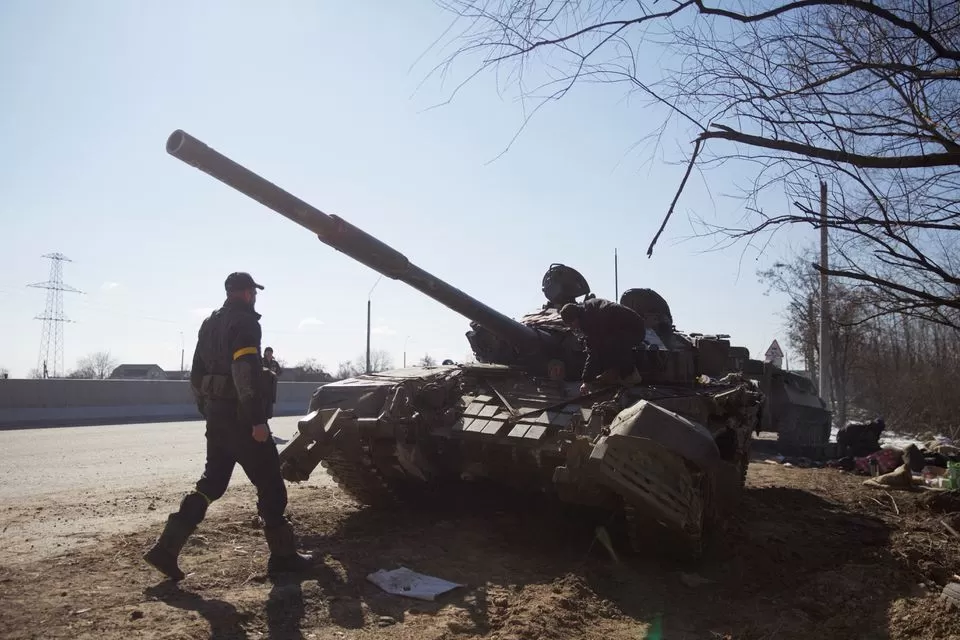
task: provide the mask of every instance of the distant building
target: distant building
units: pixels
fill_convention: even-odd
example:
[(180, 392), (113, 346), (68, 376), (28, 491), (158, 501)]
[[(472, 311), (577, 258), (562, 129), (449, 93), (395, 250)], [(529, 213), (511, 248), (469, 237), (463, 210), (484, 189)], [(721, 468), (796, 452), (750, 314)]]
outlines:
[(153, 364), (121, 364), (114, 369), (108, 378), (113, 379), (146, 380), (158, 379), (161, 380), (169, 379), (166, 373), (159, 365)]
[(279, 379), (280, 381), (297, 382), (329, 382), (335, 378), (325, 371), (312, 369), (305, 369), (302, 367), (291, 367), (284, 368)]
[(183, 371), (166, 371), (165, 373), (166, 379), (171, 380), (184, 380), (189, 379), (190, 375), (190, 370), (185, 370)]

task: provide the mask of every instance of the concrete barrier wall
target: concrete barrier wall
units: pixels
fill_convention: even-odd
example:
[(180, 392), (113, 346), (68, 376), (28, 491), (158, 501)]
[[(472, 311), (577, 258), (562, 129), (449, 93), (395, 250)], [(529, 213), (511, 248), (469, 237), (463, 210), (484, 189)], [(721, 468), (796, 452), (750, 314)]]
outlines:
[[(0, 381), (0, 428), (55, 426), (202, 419), (196, 408), (187, 380), (97, 380), (59, 379), (53, 380), (9, 379)], [(323, 383), (311, 382), (282, 382), (278, 383), (278, 396), (274, 411), (275, 416), (306, 414), (311, 394)]]

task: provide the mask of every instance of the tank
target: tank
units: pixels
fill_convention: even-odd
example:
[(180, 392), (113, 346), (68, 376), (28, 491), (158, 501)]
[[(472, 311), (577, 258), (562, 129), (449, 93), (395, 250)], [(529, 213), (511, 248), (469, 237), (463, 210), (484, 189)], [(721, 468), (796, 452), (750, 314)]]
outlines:
[(559, 310), (564, 303), (594, 297), (587, 282), (572, 266), (550, 264), (540, 284), (546, 302), (516, 321), (411, 263), (403, 254), (336, 215), (325, 214), (178, 129), (167, 139), (166, 152), (239, 191), (317, 235), (322, 242), (387, 277), (403, 282), (470, 320), (466, 337), (478, 362), (406, 368), (358, 376), (325, 384), (316, 389), (293, 437), (280, 453), (283, 477), (290, 482), (306, 481), (320, 465), (345, 492), (373, 508), (432, 499), (435, 489), (454, 490), (466, 482), (486, 481), (507, 489), (608, 511), (624, 523), (630, 548), (640, 551), (656, 540), (687, 557), (700, 556), (714, 526), (734, 508), (746, 475), (752, 433), (760, 427), (765, 399), (757, 383), (731, 365), (741, 353), (723, 336), (679, 333), (664, 315), (664, 299), (634, 290), (621, 299), (636, 309), (644, 301), (655, 303), (641, 315), (650, 316), (643, 347), (633, 351), (642, 383), (630, 386), (606, 385), (580, 394), (580, 375), (585, 357), (581, 339), (561, 322)]

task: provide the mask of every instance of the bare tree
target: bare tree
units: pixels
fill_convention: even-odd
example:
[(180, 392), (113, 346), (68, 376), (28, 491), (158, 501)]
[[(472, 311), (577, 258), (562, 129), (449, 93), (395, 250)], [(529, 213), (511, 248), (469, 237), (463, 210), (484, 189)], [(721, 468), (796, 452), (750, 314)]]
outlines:
[(338, 364), (336, 376), (337, 379), (344, 379), (352, 377), (363, 371), (355, 371), (354, 364), (350, 361), (343, 361)]
[(9, 375), (9, 371), (8, 369), (4, 367), (0, 367), (0, 379), (4, 379), (8, 377)]
[(73, 378), (102, 379), (108, 378), (117, 365), (116, 361), (109, 352), (105, 352), (101, 351), (90, 354), (78, 360), (77, 367), (66, 377)]
[[(583, 82), (619, 83), (667, 114), (643, 139), (653, 141), (668, 130), (692, 140), (686, 172), (647, 254), (651, 253), (680, 199), (692, 170), (734, 164), (752, 178), (740, 189), (748, 210), (747, 218), (704, 227), (722, 240), (757, 240), (787, 225), (821, 225), (817, 194), (820, 180), (828, 182), (831, 198), (826, 223), (834, 231), (830, 272), (871, 293), (876, 314), (904, 314), (960, 328), (960, 156), (960, 3), (937, 0), (803, 0), (779, 3), (742, 0), (737, 11), (708, 5), (707, 0), (614, 1), (486, 0), (447, 0), (443, 3), (465, 24), (454, 38), (455, 51), (441, 67), (448, 70), (455, 60), (476, 55), (479, 70), (511, 70), (524, 98), (535, 101), (531, 114)], [(761, 195), (783, 188), (794, 205), (790, 211), (764, 211)], [(654, 57), (660, 52), (673, 56), (663, 60)]]
[[(353, 361), (346, 361), (338, 363), (337, 378), (342, 379), (352, 377), (366, 373), (366, 353), (357, 356)], [(374, 373), (391, 369), (393, 366), (392, 356), (386, 350), (374, 349), (370, 353), (370, 362), (371, 372)]]
[[(378, 372), (387, 370), (393, 367), (392, 357), (388, 351), (380, 349), (375, 349), (370, 351), (370, 364), (371, 372)], [(366, 358), (365, 354), (356, 359), (355, 364), (360, 372), (366, 371)]]
[(436, 366), (437, 363), (435, 358), (426, 353), (416, 364), (416, 366), (425, 367), (429, 367)]
[(327, 371), (323, 365), (318, 362), (316, 358), (308, 358), (296, 364), (296, 368), (300, 370), (300, 379), (304, 381), (328, 381), (333, 379), (333, 376)]
[[(830, 326), (832, 391), (837, 422), (842, 423), (850, 416), (860, 418), (884, 416), (892, 429), (920, 435), (943, 433), (955, 438), (960, 434), (956, 417), (960, 412), (960, 398), (950, 390), (960, 375), (960, 330), (903, 313), (877, 314), (877, 300), (866, 295), (861, 288), (841, 285), (834, 288), (834, 303)], [(809, 266), (809, 257), (802, 255), (790, 262), (780, 263), (758, 275), (771, 287), (787, 295), (789, 301), (784, 314), (788, 331), (788, 340), (794, 349), (809, 353), (808, 368), (814, 375), (819, 365), (818, 325), (820, 300), (816, 274)], [(879, 304), (886, 304), (881, 296)]]

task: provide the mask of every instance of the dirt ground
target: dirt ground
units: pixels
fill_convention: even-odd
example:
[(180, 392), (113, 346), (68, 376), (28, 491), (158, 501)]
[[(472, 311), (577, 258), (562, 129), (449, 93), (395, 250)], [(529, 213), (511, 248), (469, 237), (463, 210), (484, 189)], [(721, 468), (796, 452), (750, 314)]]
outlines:
[[(704, 639), (818, 638), (960, 638), (960, 613), (937, 600), (943, 584), (960, 571), (960, 540), (950, 537), (927, 493), (890, 492), (864, 487), (860, 478), (835, 471), (791, 468), (757, 461), (751, 465), (740, 511), (700, 565), (680, 567), (656, 556), (622, 556), (616, 565), (593, 535), (595, 523), (586, 513), (487, 491), (472, 492), (451, 504), (408, 511), (377, 511), (361, 508), (323, 480), (290, 487), (290, 509), (304, 548), (316, 550), (321, 560), (311, 573), (273, 582), (264, 574), (267, 551), (261, 532), (253, 526), (255, 496), (250, 486), (234, 486), (212, 509), (180, 559), (188, 577), (177, 585), (165, 582), (139, 558), (160, 530), (155, 519), (175, 506), (179, 494), (150, 492), (105, 503), (73, 505), (75, 514), (86, 510), (113, 515), (97, 523), (117, 527), (104, 533), (70, 527), (59, 533), (60, 545), (25, 545), (0, 559), (0, 635), (4, 638), (184, 638), (395, 638), (405, 640), (474, 638)], [(402, 566), (466, 585), (429, 602), (389, 595), (365, 579), (370, 572)], [(18, 530), (36, 523), (25, 504), (3, 509), (4, 541), (16, 538)], [(154, 524), (130, 525), (146, 510), (154, 514)], [(69, 512), (45, 516), (61, 523)]]

